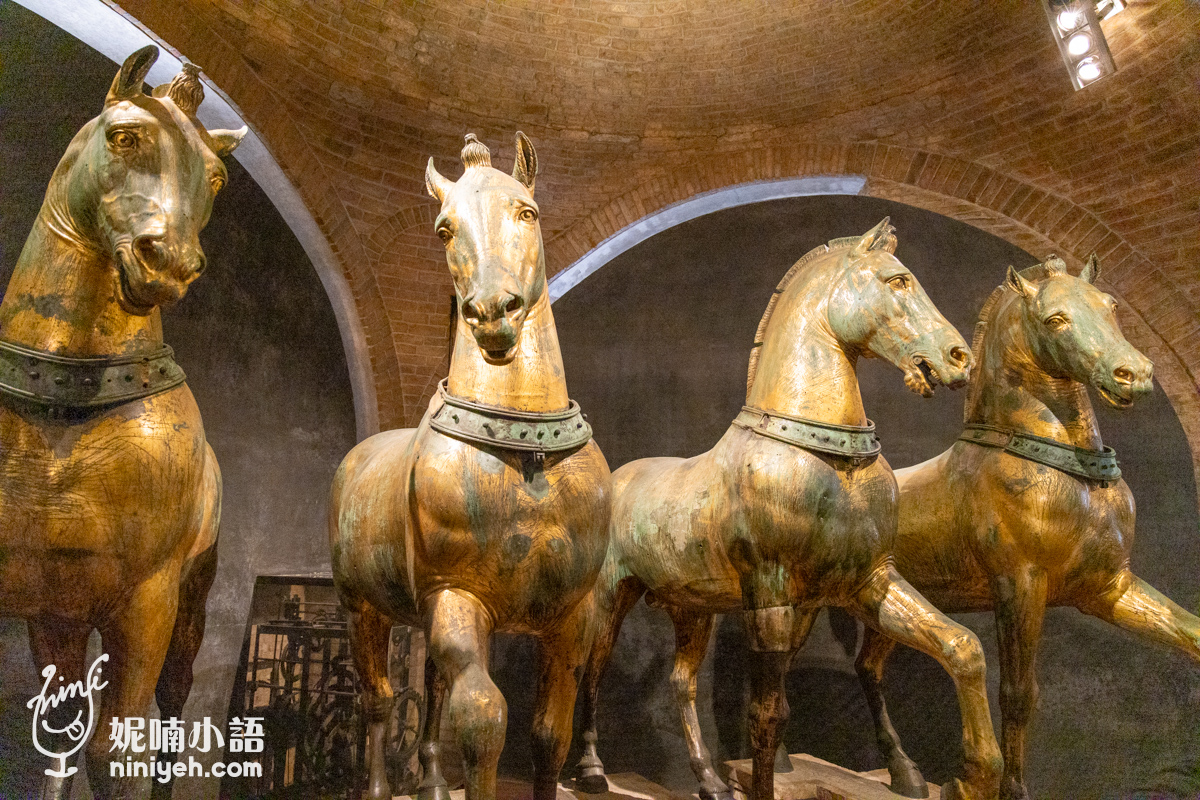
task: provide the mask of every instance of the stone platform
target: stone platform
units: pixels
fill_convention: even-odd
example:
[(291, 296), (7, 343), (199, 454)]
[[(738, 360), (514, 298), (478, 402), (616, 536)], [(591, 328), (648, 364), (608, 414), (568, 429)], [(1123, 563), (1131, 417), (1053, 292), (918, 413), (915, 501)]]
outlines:
[[(893, 793), (888, 789), (889, 776), (886, 770), (859, 773), (805, 754), (789, 756), (793, 767), (792, 773), (775, 773), (775, 800), (906, 800), (901, 796)], [(752, 762), (748, 759), (728, 762), (730, 786), (737, 800), (747, 800), (751, 784)], [(940, 787), (929, 785), (929, 800), (940, 800)]]
[[(559, 783), (557, 800), (694, 800), (694, 798), (671, 791), (652, 782), (634, 773), (618, 773), (607, 775), (609, 791), (602, 794), (589, 794), (575, 789), (575, 780)], [(532, 796), (532, 785), (526, 782), (500, 777), (497, 782), (497, 800), (529, 800)], [(457, 789), (450, 792), (450, 800), (465, 800), (465, 790)], [(413, 795), (398, 796), (393, 800), (415, 800)]]

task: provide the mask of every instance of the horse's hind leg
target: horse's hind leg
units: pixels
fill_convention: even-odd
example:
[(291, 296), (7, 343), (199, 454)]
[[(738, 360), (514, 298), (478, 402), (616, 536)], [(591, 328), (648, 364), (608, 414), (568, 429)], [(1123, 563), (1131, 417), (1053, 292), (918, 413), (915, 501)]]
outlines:
[[(99, 626), (104, 651), (110, 655), (111, 670), (104, 671), (109, 684), (101, 694), (101, 705), (98, 719), (105, 722), (117, 719), (146, 717), (172, 634), (179, 597), (179, 574), (177, 568), (166, 567), (136, 588), (125, 606)], [(131, 774), (142, 767), (150, 753), (130, 753), (110, 749), (113, 743), (105, 735), (93, 735), (87, 749), (88, 774), (94, 798), (102, 800), (142, 797), (149, 791), (149, 781)], [(133, 765), (124, 759), (133, 755)]]
[(426, 701), (427, 705), (425, 729), (419, 751), (419, 759), (422, 769), (422, 776), (417, 795), (417, 800), (450, 800), (449, 788), (440, 770), (441, 747), (440, 742), (440, 725), (445, 696), (448, 687), (444, 676), (438, 669), (432, 658), (427, 658), (425, 669)]
[[(57, 674), (67, 683), (84, 680), (87, 644), (91, 629), (91, 625), (54, 618), (45, 617), (28, 620), (28, 629), (30, 645), (39, 673), (50, 665), (55, 666)], [(39, 800), (66, 800), (70, 797), (73, 777), (57, 777), (46, 775), (42, 780), (39, 792)], [(57, 727), (58, 721), (52, 717), (48, 721)], [(104, 734), (94, 731), (93, 736)], [(97, 731), (103, 726), (97, 724)]]
[(696, 707), (697, 674), (707, 650), (713, 627), (714, 617), (710, 612), (672, 606), (667, 608), (675, 628), (676, 650), (673, 670), (670, 678), (681, 717), (692, 768), (700, 785), (699, 797), (703, 800), (729, 800), (732, 796), (728, 787), (717, 775), (713, 767), (710, 754), (702, 739)]
[(1045, 573), (1039, 570), (1026, 570), (1015, 576), (996, 576), (991, 580), (1000, 655), (1001, 680), (1000, 693), (1001, 728), (1005, 772), (1001, 784), (1001, 797), (1005, 800), (1027, 800), (1029, 795), (1025, 785), (1025, 747), (1028, 728), (1036, 708), (1038, 693), (1036, 674), (1036, 660), (1046, 605), (1047, 586)]
[(447, 702), (450, 726), (457, 732), (463, 755), (467, 800), (494, 800), (496, 793), (496, 775), (499, 758), (504, 744), (507, 709), (504, 697), (492, 681), (487, 671), (488, 643), (492, 625), (488, 612), (471, 596), (448, 589), (434, 593), (426, 602), (426, 631), (430, 654), (450, 687)]
[(982, 647), (972, 632), (941, 614), (888, 564), (877, 569), (847, 609), (884, 635), (933, 657), (954, 679), (964, 725), (963, 734), (966, 780), (955, 780), (943, 788), (943, 797), (981, 799), (996, 797), (1003, 764), (989, 713), (985, 675), (986, 669)]
[(394, 698), (387, 671), (387, 655), (392, 621), (368, 602), (362, 602), (358, 608), (351, 608), (348, 615), (348, 634), (352, 656), (361, 687), (363, 705), (368, 725), (368, 750), (367, 755), (368, 785), (365, 797), (369, 800), (390, 800), (392, 796), (387, 777), (386, 752)]
[(581, 791), (588, 793), (603, 793), (609, 791), (603, 765), (597, 753), (597, 707), (599, 686), (621, 628), (624, 618), (641, 597), (646, 588), (633, 577), (622, 579), (609, 591), (600, 589), (604, 576), (603, 572), (595, 590), (597, 632), (588, 660), (583, 682), (583, 728), (584, 750), (577, 767), (578, 773), (577, 785)]
[(556, 797), (558, 780), (571, 743), (574, 712), (578, 683), (595, 636), (594, 617), (594, 595), (589, 595), (572, 610), (564, 620), (540, 636), (538, 644), (539, 674), (537, 699), (532, 728), (532, 743), (534, 774), (533, 800), (552, 800)]
[[(207, 550), (197, 556), (186, 568), (180, 585), (179, 604), (171, 639), (163, 666), (158, 679), (155, 694), (162, 720), (183, 719), (183, 709), (193, 684), (193, 664), (202, 643), (205, 629), (207, 597), (216, 573), (217, 563), (217, 547), (215, 541)], [(152, 795), (155, 800), (171, 798), (174, 782), (154, 781)], [(159, 751), (157, 761), (169, 769), (176, 759), (176, 752)]]
[(863, 644), (856, 661), (856, 670), (875, 724), (877, 743), (886, 761), (891, 779), (890, 789), (893, 793), (912, 798), (925, 798), (929, 796), (928, 786), (916, 765), (903, 750), (898, 735), (891, 722), (881, 688), (886, 662), (895, 647), (895, 643), (869, 626), (864, 631)]

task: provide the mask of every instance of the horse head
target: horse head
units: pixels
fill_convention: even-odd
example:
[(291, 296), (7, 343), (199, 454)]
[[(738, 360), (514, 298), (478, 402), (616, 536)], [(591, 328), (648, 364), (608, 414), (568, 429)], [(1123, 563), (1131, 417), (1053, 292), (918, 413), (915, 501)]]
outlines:
[(178, 301), (206, 265), (198, 235), (208, 220), (215, 195), (228, 178), (221, 158), (232, 152), (246, 131), (206, 130), (194, 116), (204, 94), (195, 65), (185, 64), (182, 73), (147, 96), (142, 88), (145, 77), (158, 56), (158, 48), (149, 45), (130, 55), (115, 77), (100, 115), (84, 126), (71, 143), (50, 184), (47, 197), (60, 233), (83, 247), (101, 250), (116, 267), (116, 298), (124, 311), (144, 317), (156, 307)]
[(840, 278), (831, 292), (828, 310), (830, 326), (843, 347), (867, 356), (874, 355), (885, 359), (902, 369), (908, 389), (927, 397), (931, 396), (938, 382), (956, 389), (969, 381), (972, 356), (966, 342), (935, 307), (914, 276), (893, 254), (896, 244), (894, 229), (886, 217), (842, 256)]
[(466, 170), (456, 183), (438, 174), (431, 157), (426, 172), (427, 191), (442, 204), (435, 224), (436, 233), (444, 242), (462, 317), (470, 329), (488, 364), (503, 365), (512, 362), (525, 320), (534, 304), (545, 295), (546, 283), (542, 237), (538, 220), (540, 211), (532, 196), (538, 162), (533, 146), (524, 133), (516, 133), (516, 162), (511, 176), (491, 167), (489, 149), (469, 133), (460, 156)]
[(1133, 406), (1135, 396), (1149, 392), (1152, 387), (1152, 363), (1126, 340), (1121, 331), (1115, 315), (1116, 302), (1111, 296), (1095, 287), (1094, 282), (1100, 272), (1099, 259), (1093, 253), (1079, 277), (1069, 275), (1062, 260), (1052, 255), (1045, 263), (1046, 279), (1034, 283), (1009, 266), (1006, 285), (1019, 295), (1018, 321), (1032, 357), (1039, 368), (1054, 378), (1069, 379), (1092, 386), (1105, 401), (1118, 409)]

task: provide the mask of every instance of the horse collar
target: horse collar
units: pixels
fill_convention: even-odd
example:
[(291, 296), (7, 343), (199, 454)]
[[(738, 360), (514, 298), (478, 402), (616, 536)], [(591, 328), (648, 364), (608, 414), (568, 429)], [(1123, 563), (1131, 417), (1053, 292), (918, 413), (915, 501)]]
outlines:
[(807, 450), (859, 460), (872, 458), (881, 452), (881, 446), (875, 431), (875, 424), (869, 420), (866, 426), (851, 426), (826, 423), (775, 413), (769, 413), (746, 405), (732, 423), (765, 437), (800, 447)]
[(571, 400), (567, 409), (553, 412), (529, 412), (477, 403), (451, 395), (447, 388), (447, 379), (442, 379), (438, 388), (441, 404), (432, 414), (430, 424), (432, 428), (446, 435), (473, 443), (503, 449), (537, 453), (558, 452), (577, 448), (592, 438), (592, 427), (583, 416), (576, 401)]
[(164, 392), (183, 383), (186, 378), (183, 369), (174, 361), (172, 348), (164, 344), (157, 349), (118, 356), (86, 358), (75, 358), (28, 348), (0, 340), (0, 393), (58, 411), (85, 410), (122, 404)]
[(1107, 446), (1097, 451), (1062, 443), (1052, 439), (981, 424), (969, 424), (965, 428), (959, 440), (986, 446), (1001, 448), (1008, 452), (1031, 461), (1052, 467), (1077, 477), (1107, 483), (1119, 479), (1121, 475), (1115, 451)]

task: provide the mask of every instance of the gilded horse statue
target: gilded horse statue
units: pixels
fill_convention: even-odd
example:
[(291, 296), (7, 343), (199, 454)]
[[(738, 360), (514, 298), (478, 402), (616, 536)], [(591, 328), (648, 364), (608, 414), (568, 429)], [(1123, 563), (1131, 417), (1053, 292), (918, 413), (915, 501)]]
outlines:
[[(147, 96), (142, 84), (159, 51), (151, 45), (129, 56), (114, 79), (101, 112), (76, 134), (50, 180), (42, 206), (16, 265), (0, 309), (0, 614), (26, 618), (33, 655), (40, 671), (54, 667), (66, 683), (84, 679), (88, 636), (98, 628), (107, 655), (96, 733), (86, 747), (88, 772), (94, 797), (131, 797), (147, 790), (148, 780), (110, 776), (109, 758), (123, 767), (148, 755), (109, 750), (108, 719), (146, 716), (154, 694), (164, 718), (180, 716), (192, 683), (192, 663), (203, 637), (206, 598), (215, 569), (222, 480), (193, 397), (163, 338), (159, 308), (180, 299), (206, 266), (198, 235), (227, 176), (221, 158), (232, 151), (246, 131), (206, 130), (194, 116), (204, 94), (194, 64)], [(73, 770), (64, 763), (42, 783), (42, 797), (68, 797)]]
[[(1020, 272), (1012, 270), (983, 306), (973, 341), (980, 364), (966, 403), (964, 433), (948, 450), (927, 462), (896, 472), (900, 493), (896, 568), (944, 612), (995, 611), (1000, 656), (1002, 740), (1005, 766), (1001, 797), (1025, 799), (1025, 736), (1037, 703), (1036, 659), (1046, 606), (1070, 606), (1154, 641), (1174, 646), (1200, 661), (1200, 621), (1137, 577), (1130, 569), (1136, 507), (1111, 450), (1105, 447), (1088, 394), (1089, 385), (1109, 405), (1123, 410), (1151, 388), (1152, 364), (1121, 335), (1111, 297), (1093, 285), (1101, 267), (1093, 254), (1079, 277), (1071, 276), (1058, 257)], [(868, 630), (857, 666), (875, 718), (879, 742), (891, 763), (919, 777), (911, 796), (921, 796), (919, 774), (903, 751), (888, 718), (879, 686), (892, 644)]]
[(859, 357), (880, 356), (900, 368), (909, 389), (928, 397), (938, 382), (956, 387), (967, 381), (972, 357), (964, 341), (935, 308), (910, 271), (893, 255), (897, 241), (886, 219), (865, 235), (834, 240), (801, 257), (779, 284), (762, 320), (751, 356), (746, 405), (713, 450), (692, 458), (650, 458), (627, 463), (614, 474), (609, 550), (596, 587), (599, 630), (585, 676), (584, 749), (579, 782), (587, 791), (603, 791), (606, 783), (596, 749), (596, 697), (600, 678), (625, 615), (641, 596), (670, 613), (676, 632), (676, 658), (671, 678), (692, 763), (705, 800), (730, 797), (700, 736), (695, 704), (697, 671), (706, 651), (715, 613), (741, 611), (753, 651), (750, 714), (754, 798), (773, 798), (773, 765), (780, 726), (789, 713), (782, 685), (792, 654), (802, 645), (821, 606), (843, 606), (870, 627), (935, 657), (955, 679), (964, 725), (965, 777), (948, 785), (945, 797), (994, 798), (1000, 775), (1000, 756), (988, 710), (983, 652), (975, 635), (941, 614), (901, 578), (890, 562), (897, 519), (897, 484), (863, 409), (855, 368)]
[(421, 747), (423, 797), (449, 797), (437, 764), (437, 733), (443, 699), (463, 752), (468, 799), (491, 800), (496, 794), (496, 771), (505, 736), (506, 703), (488, 673), (488, 642), (493, 630), (533, 634), (539, 641), (538, 699), (533, 728), (535, 798), (552, 799), (570, 742), (577, 684), (593, 635), (588, 595), (608, 546), (609, 469), (577, 404), (569, 400), (548, 294), (538, 208), (533, 196), (537, 162), (531, 142), (519, 132), (512, 176), (491, 167), (489, 150), (470, 133), (460, 156), (466, 170), (456, 183), (440, 175), (430, 160), (425, 176), (429, 193), (442, 204), (434, 228), (445, 245), (459, 310), (450, 371), (417, 428), (380, 433), (355, 446), (337, 471), (331, 492), (330, 531), (335, 585), (349, 613), (351, 649), (361, 680), (369, 727), (369, 798), (391, 798), (383, 762), (393, 693), (386, 674), (387, 641), (393, 619), (424, 627), (433, 669), (427, 670), (430, 704), (426, 740)]

